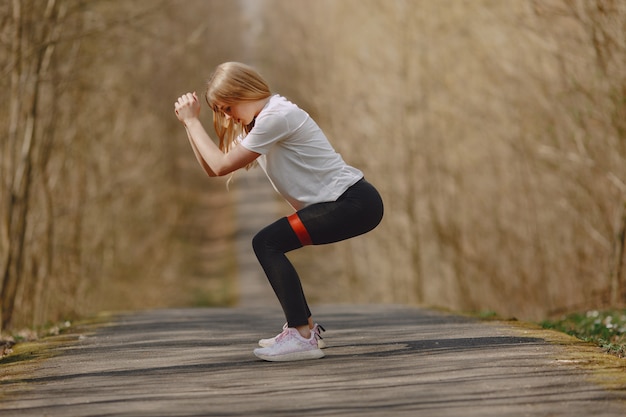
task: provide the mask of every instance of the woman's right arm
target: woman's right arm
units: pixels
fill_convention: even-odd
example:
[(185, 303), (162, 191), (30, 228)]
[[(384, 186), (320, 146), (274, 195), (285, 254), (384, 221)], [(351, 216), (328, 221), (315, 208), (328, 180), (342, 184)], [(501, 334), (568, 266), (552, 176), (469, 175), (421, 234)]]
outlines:
[(175, 112), (177, 117), (184, 125), (186, 129), (188, 138), (192, 146), (193, 151), (201, 165), (209, 176), (221, 176), (226, 175), (253, 162), (260, 154), (249, 150), (241, 146), (237, 146), (225, 155), (212, 140), (207, 133), (199, 120), (200, 106), (199, 102), (195, 93), (187, 93), (179, 98), (175, 104)]
[(194, 147), (194, 152), (197, 152), (203, 163), (207, 165), (210, 171), (214, 172), (214, 176), (223, 176), (246, 166), (251, 163), (260, 156), (260, 154), (249, 150), (242, 146), (236, 146), (226, 154), (222, 152), (214, 142), (209, 137), (198, 118), (193, 117), (185, 120), (185, 126), (187, 130), (189, 138)]

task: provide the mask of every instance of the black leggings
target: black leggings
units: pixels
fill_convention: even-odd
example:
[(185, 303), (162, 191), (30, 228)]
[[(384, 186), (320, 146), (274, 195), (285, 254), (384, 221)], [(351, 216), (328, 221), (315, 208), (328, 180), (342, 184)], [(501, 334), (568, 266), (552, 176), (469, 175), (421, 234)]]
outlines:
[[(297, 212), (297, 216), (306, 229), (313, 245), (327, 244), (340, 241), (363, 234), (375, 228), (383, 218), (383, 202), (377, 190), (363, 178), (343, 193), (336, 201), (313, 204)], [(295, 269), (285, 254), (290, 251), (300, 248), (303, 244), (291, 225), (287, 217), (283, 217), (260, 231), (253, 239), (253, 249), (283, 309), (289, 328), (306, 325), (311, 314), (304, 295), (299, 277)]]

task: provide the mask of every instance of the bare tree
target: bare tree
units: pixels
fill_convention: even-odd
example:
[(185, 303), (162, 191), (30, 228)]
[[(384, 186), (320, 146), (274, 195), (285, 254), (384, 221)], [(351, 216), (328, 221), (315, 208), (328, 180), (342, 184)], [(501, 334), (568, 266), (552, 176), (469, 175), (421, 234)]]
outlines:
[[(200, 88), (211, 67), (224, 58), (224, 51), (235, 44), (214, 48), (203, 47), (226, 29), (220, 26), (238, 21), (234, 5), (217, 2), (196, 1), (193, 10), (174, 2), (146, 2), (59, 0), (40, 1), (16, 0), (0, 7), (0, 17), (3, 23), (0, 42), (4, 76), (0, 81), (7, 96), (0, 104), (7, 107), (0, 125), (7, 134), (1, 139), (0, 254), (3, 327), (32, 325), (107, 309), (188, 304), (197, 302), (228, 303), (234, 298), (233, 250), (227, 242), (233, 234), (228, 211), (229, 198), (222, 182), (204, 183), (172, 112), (172, 103), (180, 92)], [(199, 229), (208, 239), (193, 251), (187, 246)], [(211, 262), (194, 255), (212, 244)], [(180, 217), (191, 215), (196, 223), (186, 228)], [(199, 227), (198, 222), (208, 217), (214, 220)], [(210, 22), (197, 20), (198, 13), (206, 15)], [(195, 276), (196, 268), (211, 275)]]
[[(2, 302), (2, 328), (10, 325), (14, 311), (16, 296), (23, 272), (27, 224), (31, 194), (34, 157), (39, 144), (36, 132), (37, 128), (41, 80), (46, 75), (58, 32), (57, 22), (62, 18), (63, 10), (53, 1), (48, 2), (41, 17), (30, 13), (21, 0), (13, 0), (12, 5), (12, 25), (14, 29), (12, 52), (11, 87), (11, 107), (8, 139), (9, 147), (7, 167), (9, 174), (4, 182), (8, 184), (5, 196), (6, 214), (3, 220), (7, 246), (2, 278), (2, 288), (0, 295)], [(37, 30), (32, 30), (37, 20)], [(18, 151), (13, 155), (13, 148)]]
[[(505, 2), (413, 1), (345, 1), (288, 4), (270, 2), (277, 23), (266, 34), (274, 51), (282, 54), (267, 54), (277, 68), (289, 68), (293, 94), (302, 99), (349, 161), (361, 167), (383, 193), (387, 215), (381, 227), (369, 237), (338, 247), (345, 259), (338, 268), (333, 285), (354, 290), (349, 299), (406, 302), (431, 302), (455, 308), (490, 309), (506, 314), (536, 317), (566, 309), (619, 300), (623, 285), (623, 170), (623, 29), (625, 20), (621, 3), (608, 1)], [(363, 252), (377, 256), (357, 256)]]

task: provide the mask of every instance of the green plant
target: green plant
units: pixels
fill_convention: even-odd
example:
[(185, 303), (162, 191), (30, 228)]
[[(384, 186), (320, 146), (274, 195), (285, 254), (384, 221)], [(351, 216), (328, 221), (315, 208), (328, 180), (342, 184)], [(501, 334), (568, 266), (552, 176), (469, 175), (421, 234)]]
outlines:
[(606, 310), (602, 311), (594, 310), (589, 311), (574, 313), (565, 316), (557, 320), (546, 320), (541, 323), (543, 328), (558, 330), (586, 341), (596, 343), (608, 352), (616, 355), (619, 357), (626, 357), (626, 310)]

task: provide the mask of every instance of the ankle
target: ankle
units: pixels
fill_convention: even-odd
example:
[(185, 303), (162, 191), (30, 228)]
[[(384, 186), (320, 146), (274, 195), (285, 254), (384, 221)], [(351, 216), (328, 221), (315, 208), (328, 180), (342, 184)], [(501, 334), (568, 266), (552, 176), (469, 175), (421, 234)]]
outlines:
[(299, 326), (295, 328), (304, 339), (310, 339), (311, 337), (311, 330), (308, 325), (303, 325), (305, 326)]

